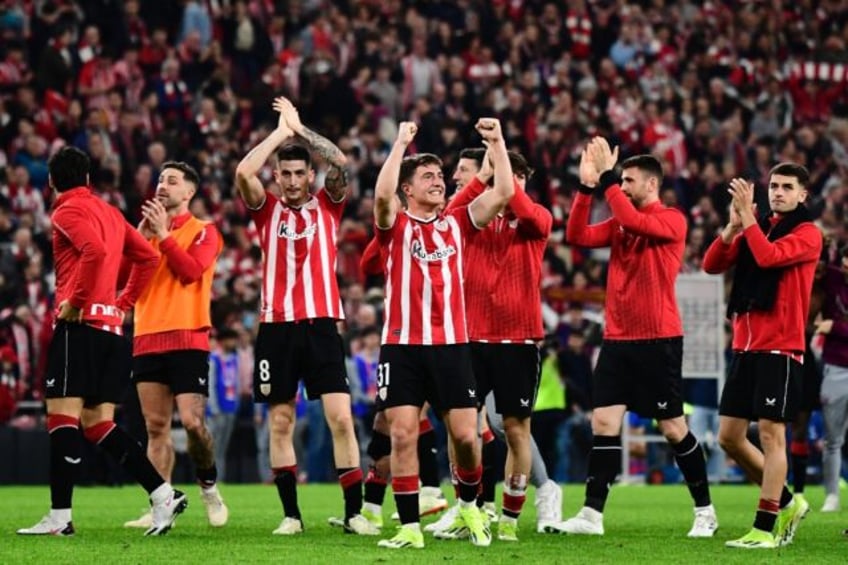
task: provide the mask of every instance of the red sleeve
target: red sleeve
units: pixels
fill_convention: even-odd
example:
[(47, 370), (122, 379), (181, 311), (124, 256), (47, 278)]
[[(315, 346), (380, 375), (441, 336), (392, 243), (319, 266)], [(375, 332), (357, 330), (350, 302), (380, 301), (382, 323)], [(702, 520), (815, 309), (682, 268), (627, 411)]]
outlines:
[(89, 220), (90, 213), (78, 206), (66, 205), (57, 209), (53, 214), (52, 221), (54, 227), (64, 234), (74, 248), (80, 253), (79, 264), (76, 278), (68, 299), (71, 306), (80, 309), (89, 303), (94, 286), (89, 283), (98, 276), (107, 254), (106, 247), (100, 236)]
[(568, 218), (566, 229), (566, 240), (569, 244), (592, 248), (609, 246), (611, 243), (613, 223), (611, 219), (595, 225), (589, 225), (588, 221), (592, 200), (592, 195), (576, 192)]
[(119, 270), (116, 288), (118, 290), (122, 289), (126, 286), (131, 272), (132, 264), (126, 257), (122, 257), (121, 264)]
[(727, 245), (719, 236), (714, 240), (705, 253), (703, 260), (702, 266), (705, 272), (709, 274), (720, 274), (725, 272), (736, 263), (741, 235), (735, 237), (731, 243)]
[(485, 191), (486, 187), (475, 175), (470, 182), (457, 192), (448, 204), (445, 210), (452, 210), (452, 209), (468, 205), (481, 194)]
[(682, 213), (673, 209), (666, 209), (656, 213), (648, 213), (640, 212), (624, 194), (618, 185), (613, 185), (606, 190), (605, 196), (614, 217), (624, 228), (633, 233), (661, 241), (680, 241), (685, 240), (687, 227), (686, 219)]
[(523, 189), (515, 182), (515, 192), (510, 202), (509, 207), (519, 220), (519, 228), (532, 239), (547, 239), (551, 233), (552, 225), (552, 216), (550, 212), (542, 206), (533, 202)]
[(147, 240), (142, 237), (139, 232), (127, 223), (125, 223), (125, 237), (123, 253), (133, 264), (129, 279), (126, 286), (117, 301), (116, 305), (120, 310), (125, 311), (132, 307), (145, 289), (154, 275), (159, 263), (159, 256)]
[(323, 208), (327, 210), (331, 213), (338, 223), (341, 220), (347, 199), (345, 198), (338, 202), (333, 201), (329, 194), (323, 188), (315, 193), (315, 196), (319, 201)]
[(260, 232), (270, 219), (277, 199), (272, 193), (266, 190), (265, 193), (265, 199), (259, 207), (253, 208), (245, 204), (251, 217), (256, 225), (257, 228)]
[(743, 232), (757, 265), (762, 268), (770, 268), (783, 267), (803, 262), (816, 261), (820, 256), (823, 243), (821, 233), (817, 227), (811, 223), (803, 223), (786, 236), (778, 238), (775, 242), (770, 242), (757, 224), (748, 227)]
[(363, 252), (360, 262), (360, 267), (363, 273), (367, 275), (375, 275), (382, 274), (383, 270), (383, 263), (380, 243), (377, 237), (374, 237), (368, 244)]
[(176, 242), (173, 237), (168, 237), (160, 242), (159, 249), (166, 258), (168, 267), (184, 286), (199, 281), (204, 272), (213, 265), (221, 249), (221, 238), (214, 225), (207, 224), (201, 232), (197, 235), (188, 249), (182, 249)]

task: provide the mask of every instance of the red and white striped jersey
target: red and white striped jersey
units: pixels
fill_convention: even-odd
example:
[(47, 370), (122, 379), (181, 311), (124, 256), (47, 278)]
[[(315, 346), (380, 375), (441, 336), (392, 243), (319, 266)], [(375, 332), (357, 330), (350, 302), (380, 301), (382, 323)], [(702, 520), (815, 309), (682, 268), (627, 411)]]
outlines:
[(345, 202), (334, 203), (324, 190), (320, 190), (299, 208), (289, 207), (276, 196), (266, 190), (266, 199), (259, 208), (250, 212), (258, 230), (264, 258), (260, 322), (288, 322), (319, 318), (344, 319), (336, 277), (336, 236)]
[(398, 214), (393, 226), (387, 229), (377, 229), (377, 235), (386, 263), (386, 308), (382, 339), (382, 344), (427, 345), (443, 345), (469, 342), (466, 324), (462, 264), (463, 244), (465, 238), (474, 236), (479, 230), (472, 222), (467, 207), (460, 207), (425, 221), (404, 212)]

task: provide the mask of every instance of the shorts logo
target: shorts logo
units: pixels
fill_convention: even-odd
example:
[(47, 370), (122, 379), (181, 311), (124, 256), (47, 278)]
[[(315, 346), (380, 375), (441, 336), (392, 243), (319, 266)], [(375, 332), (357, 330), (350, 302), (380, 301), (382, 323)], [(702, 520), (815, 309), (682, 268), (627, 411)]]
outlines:
[(51, 388), (55, 386), (55, 379), (50, 379), (46, 381), (46, 386), (49, 388)]
[(776, 406), (776, 396), (775, 398), (771, 398), (765, 397), (765, 402), (766, 406), (768, 406), (772, 407)]
[(665, 402), (657, 402), (657, 408), (660, 410), (666, 410), (668, 406), (668, 402), (667, 401)]
[(474, 389), (468, 389), (469, 398), (476, 398), (476, 390)]
[(206, 378), (198, 378), (198, 384), (201, 386), (205, 386), (206, 384)]
[(380, 387), (378, 390), (378, 395), (381, 401), (385, 401), (387, 396), (387, 387), (383, 386), (385, 387)]
[(65, 456), (64, 459), (67, 462), (73, 465), (77, 465), (81, 462), (81, 458), (80, 457), (76, 458), (72, 458), (68, 456)]
[(260, 391), (262, 395), (267, 396), (270, 394), (271, 389), (271, 385), (269, 384), (260, 384)]
[(529, 399), (520, 398), (520, 403), (521, 407), (529, 407)]

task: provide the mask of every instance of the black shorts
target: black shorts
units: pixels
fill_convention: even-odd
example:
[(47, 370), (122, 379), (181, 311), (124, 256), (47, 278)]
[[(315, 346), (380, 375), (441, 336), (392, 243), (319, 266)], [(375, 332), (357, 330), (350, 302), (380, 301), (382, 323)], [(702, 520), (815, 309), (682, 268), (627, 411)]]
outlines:
[(303, 379), (308, 399), (316, 399), (327, 393), (350, 393), (342, 339), (337, 330), (335, 320), (328, 318), (320, 318), (296, 322), (260, 323), (255, 349), (254, 380), (254, 397), (256, 402), (275, 404), (289, 402), (296, 397), (299, 381)]
[(490, 392), (494, 392), (496, 411), (503, 416), (523, 418), (531, 416), (538, 387), (540, 366), (539, 348), (534, 344), (506, 343), (484, 343), (472, 342), (471, 349), (473, 373), (477, 384), (478, 401), (481, 406), (485, 404), (486, 397)]
[(134, 383), (147, 382), (158, 383), (168, 386), (174, 395), (189, 393), (194, 393), (208, 396), (209, 386), (209, 352), (202, 350), (177, 350), (165, 352), (141, 355), (134, 357), (133, 378)]
[(625, 341), (604, 341), (594, 373), (592, 398), (594, 407), (623, 405), (643, 417), (663, 420), (683, 416), (682, 383), (682, 367), (683, 337), (662, 339)]
[(720, 415), (751, 420), (765, 419), (778, 422), (792, 422), (799, 408), (802, 393), (803, 365), (789, 356), (764, 352), (734, 353), (722, 393), (720, 404)]
[(427, 346), (421, 345), (381, 345), (379, 364), (377, 370), (377, 402), (379, 410), (399, 406), (409, 405), (421, 407), (428, 400), (437, 414), (456, 408), (476, 408), (479, 399), (472, 368), (471, 353), (468, 344)]
[(47, 368), (45, 379), (45, 398), (83, 398), (86, 406), (90, 407), (103, 403), (119, 404), (123, 400), (129, 381), (131, 369), (131, 343), (124, 337), (83, 324), (58, 321), (48, 349)]

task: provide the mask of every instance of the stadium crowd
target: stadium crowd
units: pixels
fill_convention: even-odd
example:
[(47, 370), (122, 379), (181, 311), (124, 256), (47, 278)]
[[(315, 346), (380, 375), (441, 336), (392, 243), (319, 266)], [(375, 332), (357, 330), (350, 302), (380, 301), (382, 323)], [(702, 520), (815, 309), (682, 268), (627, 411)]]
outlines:
[[(91, 187), (135, 224), (141, 220), (141, 204), (153, 195), (162, 162), (181, 159), (197, 167), (203, 183), (190, 208), (197, 217), (213, 220), (225, 239), (213, 286), (212, 325), (238, 343), (219, 355), (238, 354), (242, 413), (262, 427), (265, 413), (252, 407), (252, 354), (260, 292), (260, 257), (256, 230), (234, 188), (235, 167), (244, 154), (274, 128), (273, 97), (281, 94), (292, 100), (305, 124), (337, 143), (347, 156), (352, 195), (339, 230), (338, 276), (343, 299), (354, 407), (361, 435), (369, 431), (376, 381), (366, 368), (373, 359), (382, 314), (383, 282), (360, 271), (360, 257), (372, 234), (373, 187), (401, 119), (418, 123), (414, 150), (440, 155), (450, 178), (462, 148), (480, 145), (472, 127), (481, 115), (500, 118), (509, 148), (522, 152), (534, 169), (526, 191), (553, 212), (554, 226), (543, 265), (544, 319), (550, 338), (533, 432), (557, 480), (579, 479), (581, 470), (565, 454), (585, 458), (592, 355), (599, 343), (606, 256), (570, 246), (564, 236), (581, 149), (594, 134), (616, 140), (624, 156), (646, 152), (659, 156), (665, 168), (662, 201), (683, 211), (690, 222), (683, 269), (700, 272), (703, 254), (727, 220), (729, 179), (743, 176), (763, 186), (772, 164), (791, 160), (811, 170), (810, 208), (828, 239), (829, 259), (848, 238), (845, 210), (848, 191), (848, 7), (841, 1), (753, 1), (489, 0), (333, 0), (185, 0), (178, 2), (86, 0), (0, 1), (0, 423), (14, 419), (19, 400), (38, 400), (54, 314), (47, 158), (65, 143), (77, 146), (92, 156)], [(329, 479), (329, 449), (326, 442), (309, 441), (309, 480)], [(602, 198), (595, 200), (594, 221), (609, 215)], [(326, 436), (319, 413), (307, 433)], [(321, 186), (327, 168), (318, 156), (316, 186)], [(272, 184), (270, 165), (260, 175)], [(321, 408), (303, 405), (304, 415)]]

